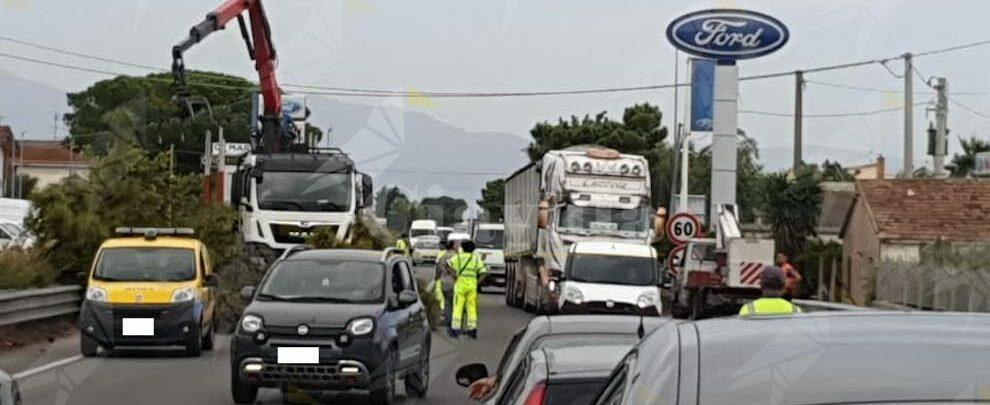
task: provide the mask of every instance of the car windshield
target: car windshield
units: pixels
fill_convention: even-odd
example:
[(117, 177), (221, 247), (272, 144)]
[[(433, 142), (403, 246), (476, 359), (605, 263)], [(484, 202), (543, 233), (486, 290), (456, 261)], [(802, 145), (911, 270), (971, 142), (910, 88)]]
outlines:
[(410, 231), (410, 236), (415, 237), (419, 236), (434, 235), (436, 234), (434, 230), (430, 229), (413, 229), (411, 230)]
[(107, 248), (101, 252), (93, 275), (94, 279), (109, 281), (182, 281), (193, 280), (196, 276), (195, 253), (193, 249), (183, 248)]
[(277, 172), (264, 172), (262, 181), (257, 184), (259, 208), (267, 210), (294, 211), (347, 212), (350, 208), (352, 196), (352, 175), (348, 173)]
[(569, 256), (566, 268), (566, 275), (567, 279), (581, 282), (630, 285), (651, 285), (656, 284), (657, 273), (656, 260), (648, 257), (636, 257), (607, 255), (573, 254)]
[(348, 302), (378, 302), (383, 300), (383, 291), (385, 271), (383, 265), (377, 262), (332, 260), (289, 260), (278, 263), (270, 272), (260, 290), (259, 298), (277, 300)]
[(477, 248), (498, 249), (502, 249), (504, 246), (504, 231), (500, 229), (478, 229), (475, 233), (474, 243), (475, 242)]
[(440, 249), (440, 243), (438, 239), (428, 239), (424, 240), (418, 240), (414, 247), (420, 249)]
[(641, 207), (629, 209), (600, 208), (592, 207), (583, 207), (572, 205), (566, 205), (560, 209), (558, 226), (561, 230), (581, 233), (622, 232), (641, 233), (648, 230), (651, 210), (647, 207)]

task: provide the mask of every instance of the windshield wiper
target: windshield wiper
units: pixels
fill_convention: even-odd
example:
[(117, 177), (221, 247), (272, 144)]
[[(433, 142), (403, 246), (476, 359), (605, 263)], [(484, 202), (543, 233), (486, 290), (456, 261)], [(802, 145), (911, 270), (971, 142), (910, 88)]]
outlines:
[(352, 302), (351, 300), (329, 297), (311, 296), (289, 295), (278, 295), (262, 293), (258, 295), (261, 297), (282, 301), (299, 302), (306, 302), (306, 301), (342, 303)]

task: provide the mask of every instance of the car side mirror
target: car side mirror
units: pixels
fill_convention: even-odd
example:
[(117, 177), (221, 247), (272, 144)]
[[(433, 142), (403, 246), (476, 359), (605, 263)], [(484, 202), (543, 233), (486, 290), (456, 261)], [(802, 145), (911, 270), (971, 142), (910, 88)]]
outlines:
[(219, 279), (218, 275), (214, 273), (210, 273), (205, 275), (203, 285), (207, 287), (218, 287), (219, 285)]
[(76, 273), (76, 279), (81, 282), (83, 282), (87, 281), (88, 277), (88, 273), (84, 271), (81, 271)]
[(240, 295), (242, 299), (246, 302), (250, 301), (252, 299), (255, 292), (256, 288), (255, 286), (244, 286), (240, 291)]
[(488, 377), (488, 371), (486, 365), (479, 363), (473, 363), (460, 367), (455, 374), (455, 380), (457, 384), (464, 387), (468, 387), (475, 381)]
[(398, 296), (398, 301), (399, 305), (404, 307), (409, 306), (416, 303), (419, 299), (418, 295), (415, 291), (409, 290), (405, 290), (400, 292)]
[(366, 208), (371, 206), (373, 202), (373, 192), (374, 192), (372, 179), (370, 175), (361, 172), (361, 185), (362, 201), (361, 208)]

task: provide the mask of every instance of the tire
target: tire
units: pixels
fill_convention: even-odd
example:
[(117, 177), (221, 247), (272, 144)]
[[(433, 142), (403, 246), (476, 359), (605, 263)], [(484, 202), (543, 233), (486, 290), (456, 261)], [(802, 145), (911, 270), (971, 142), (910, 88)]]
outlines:
[(84, 334), (80, 334), (80, 352), (83, 357), (93, 357), (97, 355), (100, 347), (96, 340)]
[(395, 386), (395, 362), (396, 353), (393, 351), (389, 353), (388, 358), (383, 366), (384, 370), (384, 375), (380, 375), (378, 379), (371, 381), (372, 388), (369, 393), (369, 403), (375, 405), (391, 405), (394, 403), (396, 387)]
[(208, 334), (202, 338), (201, 346), (203, 350), (212, 351), (214, 347), (215, 335), (215, 331), (216, 327), (215, 324), (211, 324), (209, 330)]
[(506, 273), (506, 284), (505, 288), (504, 299), (505, 305), (509, 307), (513, 307), (514, 305), (512, 297), (513, 293), (513, 289), (512, 288), (513, 284), (511, 278), (511, 265), (508, 265)]
[(198, 330), (198, 326), (197, 329), (193, 335), (194, 336), (187, 344), (185, 348), (186, 350), (186, 355), (190, 357), (198, 357), (202, 354), (203, 346), (203, 340)]
[(695, 291), (691, 292), (689, 302), (690, 302), (689, 315), (689, 319), (693, 320), (700, 319), (705, 315), (705, 307), (707, 299), (707, 291), (703, 289), (700, 289)]
[(245, 383), (240, 380), (239, 371), (236, 366), (232, 365), (231, 368), (231, 392), (233, 401), (238, 404), (253, 404), (256, 400), (258, 391), (258, 387)]
[(429, 388), (430, 370), (430, 351), (431, 339), (428, 334), (424, 344), (425, 349), (421, 354), (420, 363), (415, 369), (407, 374), (404, 381), (406, 395), (409, 397), (421, 398), (425, 397)]

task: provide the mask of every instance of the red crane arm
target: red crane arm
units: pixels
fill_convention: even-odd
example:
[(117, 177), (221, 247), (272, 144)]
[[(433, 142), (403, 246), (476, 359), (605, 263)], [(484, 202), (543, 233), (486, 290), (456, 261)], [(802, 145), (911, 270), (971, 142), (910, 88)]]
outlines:
[[(275, 70), (277, 55), (271, 39), (271, 30), (261, 0), (227, 0), (217, 8), (208, 14), (204, 20), (191, 28), (188, 37), (174, 46), (172, 50), (173, 61), (172, 70), (175, 81), (184, 85), (185, 75), (183, 53), (215, 31), (224, 29), (226, 24), (237, 17), (243, 38), (244, 37), (249, 55), (255, 62), (255, 68), (258, 74), (261, 91), (264, 100), (263, 115), (276, 123), (281, 115), (281, 94), (277, 81)], [(243, 14), (246, 10), (250, 19), (251, 37), (249, 38)]]

